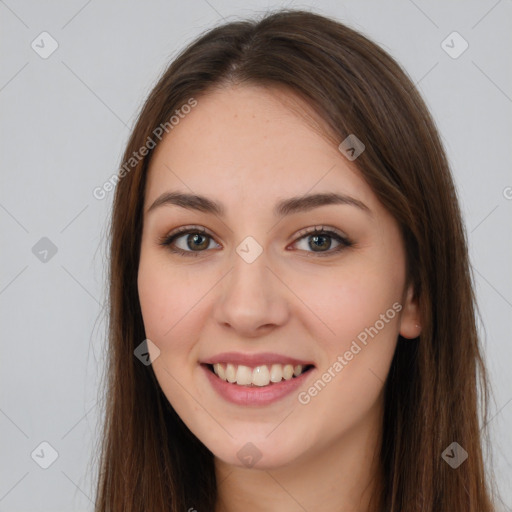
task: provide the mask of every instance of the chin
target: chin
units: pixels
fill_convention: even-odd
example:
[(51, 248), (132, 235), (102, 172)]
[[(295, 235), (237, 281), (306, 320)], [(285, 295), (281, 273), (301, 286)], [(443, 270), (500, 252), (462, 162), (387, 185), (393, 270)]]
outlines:
[(238, 446), (214, 451), (214, 456), (225, 464), (242, 468), (261, 470), (273, 470), (284, 467), (292, 463), (297, 458), (297, 454), (293, 454), (282, 451), (264, 447), (258, 448), (260, 445), (248, 442), (240, 448)]
[(269, 429), (265, 428), (259, 433), (248, 427), (240, 430), (239, 435), (232, 431), (233, 438), (220, 443), (213, 440), (202, 442), (214, 455), (218, 459), (226, 464), (234, 466), (264, 470), (276, 469), (290, 464), (299, 458), (305, 452), (304, 440), (291, 438), (287, 435), (269, 435)]

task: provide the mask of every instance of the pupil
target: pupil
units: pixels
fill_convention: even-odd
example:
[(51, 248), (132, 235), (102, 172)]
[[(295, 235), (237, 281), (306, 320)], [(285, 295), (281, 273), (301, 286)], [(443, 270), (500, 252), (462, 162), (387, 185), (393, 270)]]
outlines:
[[(200, 234), (194, 234), (193, 237), (193, 245), (192, 247), (189, 243), (189, 248), (205, 248), (201, 246), (204, 246), (206, 240), (206, 244), (208, 243), (206, 237)], [(202, 244), (200, 243), (202, 242), (196, 243), (202, 238), (204, 238), (204, 240)]]
[[(322, 244), (319, 244), (317, 243), (319, 239), (324, 239), (324, 241), (327, 240), (328, 237), (327, 237), (323, 235), (314, 235), (313, 238), (314, 247), (321, 248), (322, 248)], [(323, 248), (329, 248), (330, 242), (329, 244), (328, 242), (327, 247), (325, 247), (325, 243)]]

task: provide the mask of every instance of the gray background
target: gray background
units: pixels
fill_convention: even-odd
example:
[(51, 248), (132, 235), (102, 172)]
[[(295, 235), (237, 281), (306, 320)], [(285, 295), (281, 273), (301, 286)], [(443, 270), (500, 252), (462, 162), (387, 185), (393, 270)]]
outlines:
[[(153, 84), (175, 53), (202, 31), (222, 21), (279, 6), (306, 7), (348, 23), (380, 44), (403, 65), (427, 101), (442, 134), (460, 195), (467, 230), (481, 316), (480, 328), (494, 390), (491, 427), (495, 469), (503, 499), (502, 510), (512, 510), (512, 441), (509, 434), (512, 426), (511, 344), (512, 278), (510, 270), (512, 190), (511, 162), (512, 118), (512, 77), (509, 54), (512, 47), (512, 0), (451, 2), (411, 0), (395, 1), (321, 1), (312, 3), (217, 0), (169, 1), (0, 1), (0, 32), (2, 55), (0, 78), (1, 133), (0, 224), (2, 231), (0, 289), (2, 350), (1, 367), (0, 424), (1, 432), (0, 511), (94, 510), (93, 454), (102, 405), (98, 400), (105, 339), (105, 231), (113, 193), (100, 202), (91, 193), (116, 171), (135, 116)], [(455, 30), (469, 43), (469, 48), (457, 58), (450, 57), (440, 44)], [(50, 50), (50, 39), (40, 40), (45, 30), (58, 42), (58, 49), (45, 60), (30, 46), (34, 40), (40, 52)], [(46, 440), (59, 454), (48, 470), (36, 464), (50, 461), (50, 450), (38, 446)], [(58, 248), (56, 254), (44, 253), (44, 241), (32, 249), (45, 236)], [(452, 43), (452, 53), (461, 48), (460, 41)]]

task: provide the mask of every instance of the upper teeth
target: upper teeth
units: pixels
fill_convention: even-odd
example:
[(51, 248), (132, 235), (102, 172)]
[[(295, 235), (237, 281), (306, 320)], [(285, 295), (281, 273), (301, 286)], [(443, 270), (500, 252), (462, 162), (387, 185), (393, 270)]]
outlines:
[(276, 383), (281, 381), (282, 379), (289, 380), (294, 376), (299, 376), (303, 370), (303, 365), (298, 365), (294, 366), (290, 364), (283, 365), (279, 364), (272, 364), (270, 368), (266, 365), (257, 366), (253, 368), (242, 365), (236, 365), (229, 363), (217, 363), (212, 366), (215, 374), (220, 378), (231, 383), (235, 383), (239, 385), (245, 385), (266, 386), (271, 382)]

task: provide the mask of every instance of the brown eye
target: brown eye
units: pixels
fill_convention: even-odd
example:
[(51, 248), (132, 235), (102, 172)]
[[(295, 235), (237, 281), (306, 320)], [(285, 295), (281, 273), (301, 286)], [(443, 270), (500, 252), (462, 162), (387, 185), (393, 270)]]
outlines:
[(193, 250), (198, 249), (200, 250), (208, 248), (210, 242), (208, 237), (202, 234), (198, 233), (193, 233), (195, 234), (190, 234), (186, 235), (186, 242), (188, 247)]
[[(294, 245), (300, 243), (304, 243), (306, 247), (299, 249), (305, 252), (319, 256), (328, 256), (339, 252), (353, 244), (348, 238), (335, 231), (323, 228), (319, 229), (315, 227), (313, 230), (305, 231), (301, 232), (301, 235)], [(187, 227), (169, 235), (160, 241), (160, 245), (166, 246), (171, 252), (186, 256), (197, 256), (201, 253), (207, 252), (210, 247), (210, 243), (214, 241), (213, 237), (206, 233), (205, 229), (193, 229)], [(333, 241), (337, 245), (332, 249)]]
[(208, 249), (213, 239), (204, 229), (200, 230), (196, 229), (184, 228), (179, 231), (166, 236), (160, 243), (160, 244), (169, 248), (172, 252), (187, 256), (196, 256)]
[[(304, 243), (305, 248), (300, 249), (320, 256), (327, 255), (331, 255), (353, 245), (349, 239), (334, 231), (322, 228), (322, 229), (315, 228), (315, 229), (308, 231), (299, 238), (295, 245), (299, 243)], [(333, 240), (337, 244), (333, 250), (329, 250), (332, 248)]]

